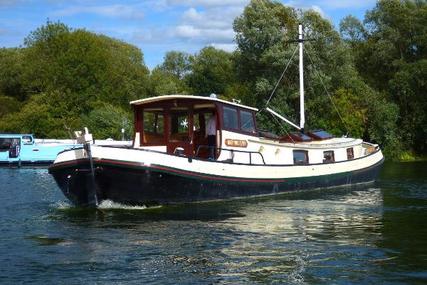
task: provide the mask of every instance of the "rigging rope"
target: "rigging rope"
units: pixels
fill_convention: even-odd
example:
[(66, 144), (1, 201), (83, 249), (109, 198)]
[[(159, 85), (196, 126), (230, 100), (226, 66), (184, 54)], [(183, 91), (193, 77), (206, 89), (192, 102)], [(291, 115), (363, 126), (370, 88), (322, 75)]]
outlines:
[(276, 84), (269, 98), (266, 103), (266, 107), (268, 105), (272, 98), (275, 92), (279, 85), (279, 84), (283, 78), (285, 73), (289, 66), (295, 54), (298, 49), (298, 46), (297, 46), (294, 51), (285, 68)]
[(316, 67), (312, 58), (308, 50), (309, 49), (306, 49), (306, 53), (314, 68), (314, 69), (318, 76), (323, 87), (325, 91), (325, 92), (330, 100), (338, 115), (347, 132), (347, 134), (349, 133), (349, 129), (342, 117), (339, 111), (339, 110), (332, 99), (332, 97), (328, 91), (320, 75), (320, 73)]

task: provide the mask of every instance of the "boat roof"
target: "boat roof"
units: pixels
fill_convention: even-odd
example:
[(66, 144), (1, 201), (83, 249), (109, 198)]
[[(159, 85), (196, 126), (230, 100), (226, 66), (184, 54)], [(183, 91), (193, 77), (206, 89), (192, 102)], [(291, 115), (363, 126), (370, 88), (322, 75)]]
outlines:
[(197, 96), (193, 95), (161, 95), (163, 96), (158, 96), (132, 101), (129, 103), (132, 105), (141, 105), (154, 102), (158, 102), (167, 100), (180, 99), (193, 99), (202, 100), (221, 103), (235, 106), (255, 111), (257, 112), (258, 110), (257, 108), (251, 107), (233, 102), (231, 102), (214, 97)]
[(9, 133), (11, 134), (7, 133), (0, 133), (0, 138), (20, 138), (24, 136), (29, 136), (33, 137), (33, 134), (17, 134)]

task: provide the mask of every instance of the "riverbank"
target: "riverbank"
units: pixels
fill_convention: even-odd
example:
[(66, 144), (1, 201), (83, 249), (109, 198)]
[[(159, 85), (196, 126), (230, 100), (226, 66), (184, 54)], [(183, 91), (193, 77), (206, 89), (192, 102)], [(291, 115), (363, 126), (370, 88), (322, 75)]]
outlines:
[(418, 155), (412, 152), (407, 151), (403, 151), (399, 156), (397, 160), (397, 162), (412, 162), (423, 161), (427, 161), (427, 155)]

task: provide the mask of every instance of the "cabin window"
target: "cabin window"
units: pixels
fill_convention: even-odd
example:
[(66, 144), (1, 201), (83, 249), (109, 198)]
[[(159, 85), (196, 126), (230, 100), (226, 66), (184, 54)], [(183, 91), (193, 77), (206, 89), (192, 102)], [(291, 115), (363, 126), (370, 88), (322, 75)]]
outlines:
[(188, 112), (186, 111), (171, 111), (170, 116), (170, 141), (184, 141), (188, 139), (189, 138), (188, 133), (189, 127)]
[(255, 132), (255, 125), (254, 121), (253, 114), (252, 112), (240, 110), (240, 114), (241, 130), (247, 132), (251, 132), (251, 133)]
[(300, 165), (309, 164), (308, 151), (302, 150), (294, 150), (293, 152), (293, 156), (294, 164)]
[(323, 156), (323, 163), (330, 163), (335, 161), (334, 155), (334, 151), (324, 151), (323, 154), (324, 158)]
[(22, 138), (23, 144), (28, 145), (29, 145), (33, 144), (33, 140), (32, 136), (22, 136)]
[(144, 110), (143, 115), (143, 125), (144, 130), (143, 137), (143, 143), (148, 144), (160, 144), (164, 143), (164, 117), (163, 112), (158, 110), (154, 111), (150, 111)]
[(8, 150), (10, 149), (12, 145), (12, 140), (14, 139), (10, 138), (0, 138), (0, 152), (10, 151)]
[(354, 152), (353, 148), (347, 148), (347, 159), (350, 160), (354, 159)]
[(227, 129), (239, 129), (238, 124), (238, 119), (237, 110), (236, 108), (226, 107), (224, 105), (223, 110), (223, 114), (224, 128)]

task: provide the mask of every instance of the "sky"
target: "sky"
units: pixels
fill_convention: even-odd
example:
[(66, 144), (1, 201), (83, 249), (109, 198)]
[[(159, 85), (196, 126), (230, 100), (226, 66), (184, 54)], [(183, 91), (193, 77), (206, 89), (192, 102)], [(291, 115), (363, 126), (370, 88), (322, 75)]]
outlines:
[[(106, 35), (121, 40), (139, 47), (143, 51), (145, 64), (151, 69), (162, 63), (165, 53), (172, 50), (182, 51), (194, 54), (206, 46), (213, 46), (228, 51), (232, 51), (236, 48), (232, 26), (233, 20), (242, 13), (249, 0), (130, 0), (126, 1), (108, 0), (0, 0), (0, 47), (14, 47), (23, 46), (23, 40), (32, 31), (45, 24), (47, 20), (54, 22), (59, 21), (72, 28), (83, 28), (89, 31)], [(279, 0), (285, 5), (301, 9), (314, 9), (338, 27), (341, 19), (350, 14), (362, 20), (366, 11), (372, 9), (376, 5), (376, 0)]]

